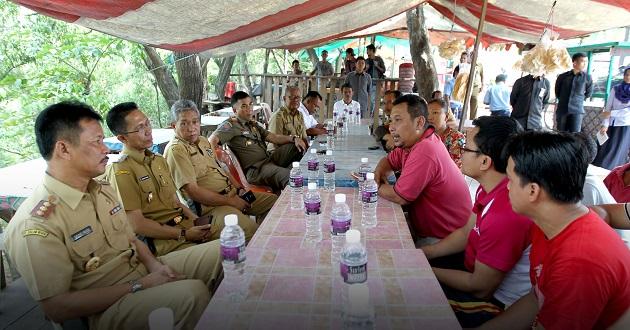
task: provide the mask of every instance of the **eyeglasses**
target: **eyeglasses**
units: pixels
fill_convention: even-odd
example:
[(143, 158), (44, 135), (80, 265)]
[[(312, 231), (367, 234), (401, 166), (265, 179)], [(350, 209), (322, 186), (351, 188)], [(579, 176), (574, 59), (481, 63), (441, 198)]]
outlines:
[(470, 152), (478, 154), (482, 154), (483, 153), (479, 150), (475, 150), (464, 147), (463, 147), (460, 149), (464, 152)]
[(122, 133), (124, 134), (141, 133), (139, 134), (143, 135), (148, 131), (152, 129), (152, 127), (151, 123), (147, 121), (147, 123), (143, 124), (140, 125), (135, 128), (135, 130)]

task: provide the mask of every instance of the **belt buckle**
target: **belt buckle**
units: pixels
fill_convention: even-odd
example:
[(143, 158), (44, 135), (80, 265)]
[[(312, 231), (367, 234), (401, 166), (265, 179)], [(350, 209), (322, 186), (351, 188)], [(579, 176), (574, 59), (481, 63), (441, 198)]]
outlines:
[(174, 223), (175, 221), (175, 225), (178, 225), (183, 219), (183, 217), (182, 216), (178, 216), (174, 218), (173, 219)]

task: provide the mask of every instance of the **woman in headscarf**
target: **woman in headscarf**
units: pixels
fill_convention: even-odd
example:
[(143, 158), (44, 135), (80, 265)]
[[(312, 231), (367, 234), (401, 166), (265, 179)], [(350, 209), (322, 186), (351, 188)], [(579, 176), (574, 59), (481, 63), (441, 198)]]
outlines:
[(599, 146), (598, 154), (592, 164), (611, 170), (616, 167), (627, 163), (628, 156), (630, 151), (630, 67), (625, 67), (623, 81), (611, 89), (607, 102), (601, 115), (603, 119), (600, 132), (608, 134), (609, 138), (604, 144)]

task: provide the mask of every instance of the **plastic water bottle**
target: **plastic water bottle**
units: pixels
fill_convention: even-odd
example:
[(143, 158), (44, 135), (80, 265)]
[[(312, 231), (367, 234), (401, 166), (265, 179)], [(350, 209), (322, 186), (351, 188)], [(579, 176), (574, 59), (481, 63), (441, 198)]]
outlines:
[(310, 155), (307, 162), (308, 170), (308, 183), (314, 182), (316, 183), (318, 179), (319, 175), (319, 160), (317, 154), (317, 149), (313, 148), (310, 152)]
[(247, 286), (244, 279), (245, 275), (245, 263), (246, 259), (245, 248), (245, 234), (238, 224), (238, 217), (234, 214), (229, 214), (225, 216), (225, 226), (220, 235), (220, 247), (222, 259), (222, 263), (224, 274), (224, 281), (234, 283), (234, 289), (230, 296), (233, 301), (241, 301), (245, 299)]
[(338, 259), (345, 240), (346, 232), (350, 229), (351, 225), (352, 214), (346, 202), (346, 194), (335, 194), (335, 203), (331, 211), (331, 230), (332, 252), (332, 261), (338, 260)]
[(359, 231), (353, 229), (347, 231), (345, 237), (345, 244), (341, 253), (340, 260), (340, 272), (345, 284), (352, 284), (363, 283), (367, 281), (367, 252), (365, 248), (361, 243), (361, 235)]
[(348, 114), (348, 124), (351, 125), (349, 124), (354, 124), (353, 119), (354, 121), (354, 113), (352, 108), (348, 109), (347, 107), (346, 110)]
[(326, 155), (324, 159), (324, 188), (327, 191), (335, 191), (335, 164), (334, 159), (332, 155), (332, 150), (327, 150)]
[(337, 120), (337, 138), (340, 139), (344, 136), (345, 127), (344, 126), (346, 115), (345, 113), (340, 115), (339, 116)]
[(355, 113), (355, 123), (358, 125), (360, 125), (361, 121), (361, 114), (360, 110), (357, 110)]
[(297, 210), (302, 208), (303, 204), (302, 196), (303, 192), (303, 188), (304, 178), (300, 166), (299, 162), (292, 162), (292, 169), (290, 172), (291, 201), (291, 209)]
[(343, 304), (343, 313), (342, 317), (343, 323), (343, 329), (375, 329), (374, 311), (369, 301), (369, 289), (366, 282), (361, 284), (350, 285), (347, 289), (347, 297)]
[(363, 157), (365, 158), (361, 158), (361, 164), (358, 169), (357, 172), (358, 176), (359, 198), (360, 199), (362, 195), (366, 174), (367, 173), (372, 171), (368, 163), (368, 158)]
[(333, 121), (327, 121), (326, 130), (327, 128), (327, 149), (330, 150), (334, 150), (335, 145), (334, 141), (335, 137), (334, 138), (335, 129)]
[(321, 199), (315, 182), (308, 182), (308, 189), (305, 195), (304, 202), (306, 217), (306, 231), (305, 238), (308, 243), (319, 243), (322, 239), (322, 233), (320, 217), (321, 217)]
[(374, 173), (366, 173), (366, 180), (364, 183), (364, 188), (362, 194), (362, 218), (361, 223), (364, 228), (372, 228), (376, 227), (377, 223), (376, 211), (378, 200), (378, 187), (374, 179)]

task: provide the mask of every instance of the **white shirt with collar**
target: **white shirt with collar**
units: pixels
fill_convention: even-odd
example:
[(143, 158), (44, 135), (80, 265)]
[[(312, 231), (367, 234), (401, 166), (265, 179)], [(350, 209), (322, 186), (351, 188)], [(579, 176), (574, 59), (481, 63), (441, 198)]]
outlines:
[(343, 99), (334, 103), (333, 112), (337, 114), (337, 115), (341, 114), (345, 114), (347, 116), (349, 115), (349, 111), (352, 110), (353, 114), (360, 113), (361, 113), (361, 108), (360, 103), (354, 100), (352, 100), (350, 104), (346, 104)]
[(304, 119), (306, 129), (309, 129), (315, 127), (318, 123), (316, 119), (309, 113), (307, 109), (302, 102), (301, 104), (300, 102), (299, 110), (302, 114)]

